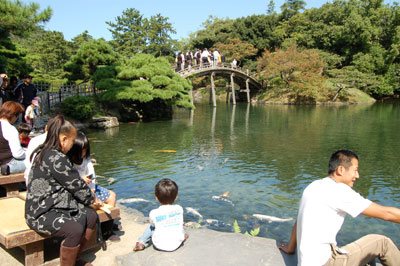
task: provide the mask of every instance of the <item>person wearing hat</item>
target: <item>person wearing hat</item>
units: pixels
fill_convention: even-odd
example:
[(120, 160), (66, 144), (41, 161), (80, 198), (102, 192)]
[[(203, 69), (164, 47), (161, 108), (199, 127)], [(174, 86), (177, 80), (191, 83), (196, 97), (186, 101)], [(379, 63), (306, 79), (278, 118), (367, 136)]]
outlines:
[(28, 75), (25, 76), (24, 82), (17, 86), (14, 92), (17, 97), (21, 102), (25, 108), (26, 110), (29, 105), (31, 105), (32, 101), (37, 95), (37, 89), (32, 83), (31, 85), (32, 80), (32, 76)]
[(37, 116), (35, 109), (39, 104), (37, 100), (32, 100), (30, 105), (26, 108), (25, 115), (24, 117), (27, 124), (28, 123), (33, 129), (34, 124), (34, 120)]

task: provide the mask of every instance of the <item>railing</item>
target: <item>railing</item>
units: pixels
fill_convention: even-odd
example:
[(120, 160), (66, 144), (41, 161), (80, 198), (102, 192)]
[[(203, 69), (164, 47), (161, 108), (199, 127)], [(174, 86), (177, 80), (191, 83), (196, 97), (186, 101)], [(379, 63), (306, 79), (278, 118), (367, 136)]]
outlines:
[(244, 69), (240, 67), (234, 65), (230, 63), (223, 63), (213, 64), (213, 62), (209, 63), (201, 63), (197, 65), (191, 66), (186, 66), (180, 69), (179, 70), (176, 64), (171, 67), (177, 72), (175, 73), (177, 73), (183, 76), (193, 73), (194, 73), (206, 70), (221, 69), (230, 69), (241, 72), (246, 75), (252, 77), (249, 70), (248, 69)]
[(38, 83), (34, 83), (34, 84), (38, 90), (38, 95), (41, 99), (42, 103), (42, 107), (46, 111), (51, 109), (55, 105), (62, 102), (66, 98), (77, 95), (88, 96), (95, 95), (100, 92), (95, 89), (93, 83), (77, 84), (60, 84)]

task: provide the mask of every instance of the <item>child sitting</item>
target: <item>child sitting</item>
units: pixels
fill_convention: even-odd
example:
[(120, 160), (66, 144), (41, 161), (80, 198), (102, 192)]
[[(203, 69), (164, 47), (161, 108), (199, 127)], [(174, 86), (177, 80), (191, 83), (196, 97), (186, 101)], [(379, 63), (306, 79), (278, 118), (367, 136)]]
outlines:
[[(97, 185), (96, 177), (92, 161), (91, 162), (89, 141), (84, 133), (79, 131), (75, 139), (74, 143), (72, 147), (67, 154), (73, 164), (73, 166), (79, 173), (81, 177), (88, 185), (94, 194), (96, 198), (109, 205), (115, 207), (116, 203), (116, 196), (115, 192), (109, 190), (101, 186)], [(118, 241), (120, 240), (119, 236), (114, 234), (112, 231), (113, 228), (119, 230), (123, 229), (117, 225), (113, 225), (113, 221), (103, 223), (102, 226), (103, 232), (107, 233), (108, 240), (114, 241)], [(103, 224), (105, 224), (106, 228), (103, 228)]]
[(188, 237), (183, 228), (183, 210), (181, 206), (177, 205), (173, 205), (174, 201), (178, 198), (178, 187), (176, 183), (169, 179), (162, 179), (155, 185), (155, 195), (157, 200), (161, 203), (160, 207), (151, 211), (149, 215), (150, 220), (150, 224), (138, 241), (133, 249), (135, 251), (140, 251), (149, 246), (152, 241), (155, 248), (162, 251), (173, 251), (179, 248)]
[(21, 123), (18, 127), (19, 137), (20, 143), (22, 147), (26, 148), (28, 145), (31, 139), (30, 139), (29, 135), (32, 129), (30, 125), (26, 123)]

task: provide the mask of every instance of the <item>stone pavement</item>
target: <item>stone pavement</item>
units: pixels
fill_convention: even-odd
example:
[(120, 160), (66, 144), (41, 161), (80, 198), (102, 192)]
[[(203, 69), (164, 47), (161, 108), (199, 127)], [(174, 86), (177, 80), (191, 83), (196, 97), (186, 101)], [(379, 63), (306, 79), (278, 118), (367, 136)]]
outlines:
[(141, 265), (151, 266), (172, 265), (205, 265), (209, 266), (216, 265), (247, 265), (296, 266), (295, 256), (289, 256), (280, 252), (277, 248), (276, 241), (270, 239), (258, 237), (247, 236), (243, 234), (219, 232), (207, 229), (188, 229), (189, 239), (177, 250), (173, 252), (166, 252), (156, 251), (152, 246), (142, 251), (119, 256), (116, 257), (116, 265), (126, 266)]
[[(256, 266), (260, 265), (283, 266), (293, 266), (297, 265), (297, 259), (295, 255), (287, 255), (280, 251), (275, 240), (265, 238), (248, 236), (243, 234), (219, 232), (207, 229), (187, 229), (189, 236), (188, 240), (177, 251), (171, 252), (163, 252), (155, 250), (152, 246), (140, 252), (133, 252), (132, 250), (137, 240), (146, 228), (146, 223), (147, 219), (138, 211), (121, 206), (121, 218), (120, 222), (124, 231), (116, 233), (121, 236), (121, 241), (116, 243), (108, 243), (106, 252), (100, 249), (88, 251), (83, 255), (84, 259), (91, 262), (95, 266), (115, 266), (119, 265), (124, 266), (144, 265), (148, 266), (193, 265), (205, 265), (209, 266), (218, 265), (249, 265)], [(23, 265), (23, 253), (21, 249), (17, 248), (8, 251), (0, 247), (0, 261), (1, 266), (18, 266)], [(47, 263), (51, 265), (58, 265), (58, 253), (59, 247), (54, 240), (49, 239), (45, 246), (45, 258)]]

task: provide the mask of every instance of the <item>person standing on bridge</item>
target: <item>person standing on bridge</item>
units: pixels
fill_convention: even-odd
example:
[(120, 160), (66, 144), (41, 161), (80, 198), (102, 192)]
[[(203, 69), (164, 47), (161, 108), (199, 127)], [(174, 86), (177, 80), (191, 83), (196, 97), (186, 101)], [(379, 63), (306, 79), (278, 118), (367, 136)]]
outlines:
[(210, 55), (207, 49), (208, 48), (205, 48), (201, 55), (203, 67), (204, 65), (208, 65), (209, 63), (209, 57)]
[(177, 71), (180, 71), (181, 69), (182, 63), (183, 63), (181, 54), (183, 53), (181, 52), (179, 52), (177, 56), (175, 62), (176, 60), (177, 66)]
[(232, 68), (236, 69), (237, 65), (237, 60), (235, 59), (233, 59), (232, 64)]
[(186, 60), (185, 64), (185, 68), (189, 68), (190, 69), (192, 65), (193, 54), (192, 53), (189, 49), (186, 54), (186, 58), (185, 58)]
[(186, 59), (185, 61), (185, 56), (184, 52), (182, 52), (180, 53), (181, 63), (181, 69), (179, 69), (183, 71), (185, 67), (185, 63)]
[(214, 67), (217, 67), (220, 56), (220, 55), (217, 49), (215, 49), (213, 53), (213, 57)]
[(194, 55), (195, 60), (196, 64), (196, 66), (200, 65), (201, 51), (198, 49), (197, 49)]

